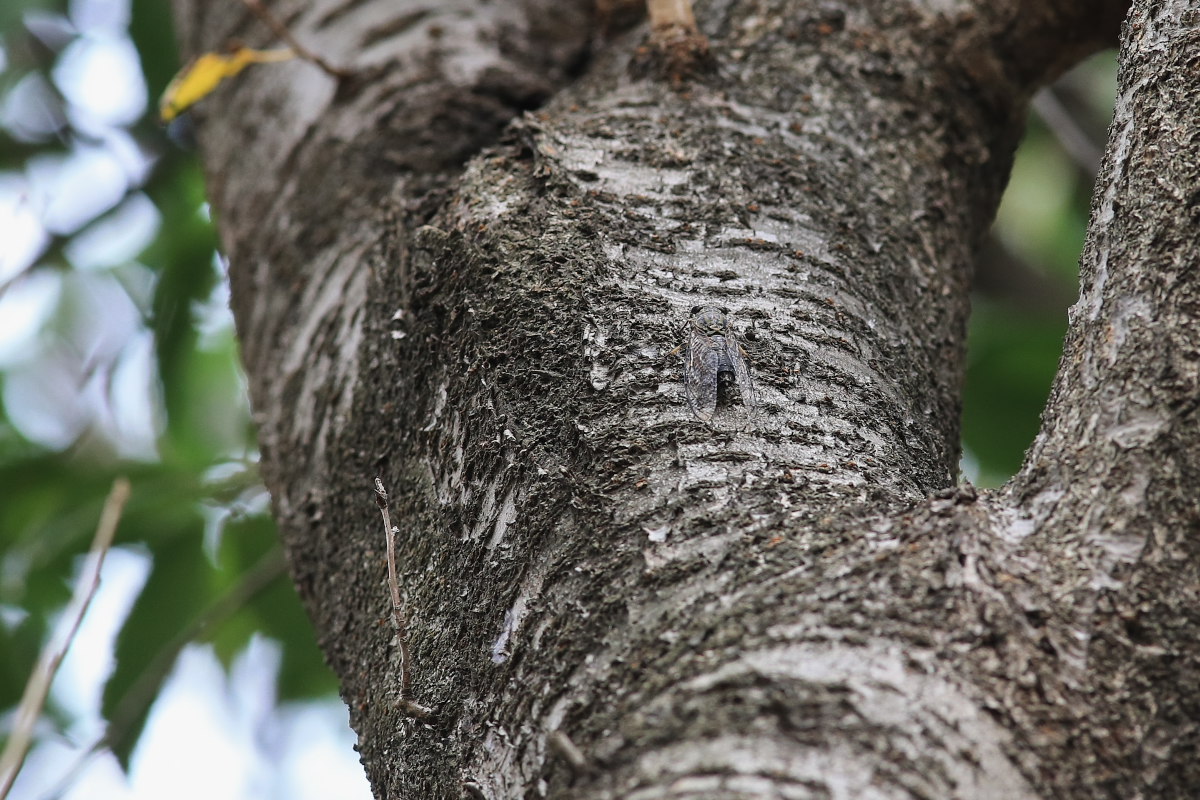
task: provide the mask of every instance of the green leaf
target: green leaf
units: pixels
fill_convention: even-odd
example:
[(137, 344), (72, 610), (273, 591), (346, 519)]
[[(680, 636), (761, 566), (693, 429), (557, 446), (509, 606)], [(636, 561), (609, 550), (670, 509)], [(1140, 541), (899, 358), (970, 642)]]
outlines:
[(41, 646), (47, 635), (47, 628), (43, 616), (31, 614), (11, 629), (0, 624), (0, 652), (4, 652), (4, 658), (0, 660), (0, 709), (9, 709), (15, 706), (21, 698), (24, 688), (33, 669), (37, 662)]
[(4, 502), (0, 503), (0, 546), (7, 555), (9, 572), (0, 592), (0, 602), (17, 604), (35, 613), (49, 613), (58, 609), (65, 600), (66, 584), (72, 572), (74, 558), (86, 551), (114, 474), (110, 468), (74, 462), (58, 454), (36, 453), (0, 463), (0, 486), (4, 487)]
[(212, 349), (196, 349), (186, 355), (178, 378), (181, 391), (188, 401), (177, 404), (175, 412), (178, 418), (178, 430), (173, 436), (175, 454), (192, 463), (208, 464), (253, 446), (248, 405), (244, 396), (237, 361), (237, 351), (232, 331), (228, 331), (215, 342)]
[[(298, 699), (322, 696), (336, 691), (337, 681), (325, 663), (316, 641), (312, 624), (300, 602), (290, 578), (284, 572), (262, 591), (251, 598), (239, 615), (236, 625), (224, 626), (219, 636), (223, 641), (219, 649), (227, 660), (257, 632), (278, 640), (284, 649), (277, 688), (282, 699)], [(274, 523), (266, 514), (233, 520), (227, 525), (222, 538), (221, 562), (240, 576), (280, 548)]]
[(278, 685), (279, 697), (284, 700), (313, 698), (335, 693), (338, 687), (336, 679), (326, 663), (317, 643), (312, 622), (303, 608), (291, 580), (285, 576), (253, 600), (252, 608), (257, 614), (263, 632), (281, 642), (283, 649)]
[(60, 0), (4, 0), (0, 5), (0, 33), (17, 30), (21, 27), (26, 14), (31, 11), (63, 11), (66, 4)]
[(160, 97), (180, 64), (171, 16), (170, 4), (159, 0), (132, 0), (129, 31), (139, 55), (150, 98)]
[(964, 444), (980, 462), (982, 486), (998, 485), (1016, 472), (1038, 429), (1040, 419), (1059, 360), (1066, 323), (1065, 318), (1030, 317), (1002, 307), (982, 304), (973, 312), (968, 347), (969, 356), (964, 397), (963, 420)]
[(123, 767), (127, 769), (130, 756), (143, 727), (152, 703), (166, 679), (185, 640), (181, 637), (211, 600), (215, 580), (213, 567), (202, 554), (203, 524), (197, 515), (194, 525), (156, 541), (151, 572), (117, 639), (114, 670), (105, 687), (102, 702), (102, 713), (109, 723), (109, 745)]
[[(222, 593), (235, 591), (251, 570), (270, 554), (278, 554), (280, 546), (275, 534), (275, 526), (272, 520), (264, 514), (231, 518), (227, 520), (221, 533), (221, 544), (218, 556)], [(259, 621), (250, 609), (253, 597), (246, 600), (214, 633), (211, 639), (218, 658), (227, 666), (248, 643), (252, 635), (260, 629)], [(285, 574), (281, 571), (271, 582), (288, 580)]]
[(170, 157), (146, 188), (158, 208), (163, 220), (159, 235), (142, 258), (160, 273), (152, 303), (151, 327), (155, 335), (156, 356), (167, 420), (167, 430), (162, 446), (164, 458), (199, 467), (207, 466), (214, 458), (213, 449), (207, 445), (207, 432), (190, 428), (189, 409), (195, 402), (190, 392), (193, 382), (188, 381), (188, 371), (192, 368), (198, 337), (192, 311), (194, 305), (208, 297), (218, 279), (213, 264), (216, 241), (211, 224), (201, 215), (202, 179), (194, 160), (177, 155)]

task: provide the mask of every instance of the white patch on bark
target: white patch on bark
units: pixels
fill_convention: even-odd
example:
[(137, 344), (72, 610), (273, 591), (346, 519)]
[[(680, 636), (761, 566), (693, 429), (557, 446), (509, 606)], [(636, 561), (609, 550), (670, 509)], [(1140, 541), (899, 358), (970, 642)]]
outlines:
[(1038, 523), (1022, 509), (1014, 506), (1000, 508), (996, 521), (990, 528), (997, 536), (1010, 545), (1018, 545), (1037, 530)]
[(1154, 325), (1155, 310), (1150, 302), (1144, 297), (1130, 297), (1122, 296), (1116, 300), (1115, 308), (1111, 316), (1109, 326), (1109, 335), (1103, 344), (1103, 348), (1110, 364), (1115, 363), (1125, 342), (1131, 333), (1136, 330), (1143, 330), (1148, 326)]
[(516, 503), (516, 491), (514, 487), (506, 493), (502, 501), (500, 510), (496, 518), (492, 536), (488, 545), (489, 554), (501, 543), (508, 527), (516, 518), (517, 514)]
[[(795, 742), (762, 737), (726, 735), (662, 748), (643, 755), (638, 761), (639, 782), (654, 784), (629, 793), (626, 800), (662, 800), (685, 797), (820, 797), (832, 800), (894, 800), (901, 795), (881, 787), (875, 773), (879, 758), (875, 754), (854, 752), (852, 748), (842, 745), (823, 750), (803, 747)], [(977, 795), (982, 800), (996, 795)]]
[[(357, 247), (332, 261), (324, 270), (316, 270), (313, 278), (305, 289), (301, 307), (307, 311), (283, 357), (280, 384), (276, 387), (278, 407), (290, 409), (292, 414), (287, 433), (293, 442), (305, 442), (318, 463), (326, 445), (327, 431), (342, 428), (341, 422), (329, 419), (333, 414), (348, 415), (352, 409), (359, 367), (358, 358), (363, 335), (360, 309), (365, 305), (368, 275), (362, 264), (363, 247)], [(332, 385), (338, 387), (337, 403), (324, 406), (318, 399), (320, 394), (329, 392)], [(299, 388), (295, 396), (280, 397), (295, 375), (299, 375)], [(330, 315), (340, 316), (339, 324), (329, 325)]]
[(648, 571), (658, 570), (676, 561), (688, 562), (700, 558), (715, 561), (730, 549), (743, 534), (739, 531), (691, 539), (681, 538), (677, 543), (644, 549), (643, 554)]
[(470, 541), (480, 539), (486, 528), (494, 524), (496, 520), (496, 494), (502, 483), (501, 478), (497, 476), (488, 483), (485, 488), (477, 521), (469, 537)]
[[(683, 689), (701, 694), (746, 676), (777, 682), (796, 682), (800, 686), (819, 684), (850, 692), (848, 698), (856, 714), (887, 732), (889, 745), (914, 760), (931, 757), (942, 769), (925, 775), (928, 779), (944, 774), (944, 780), (931, 781), (924, 787), (928, 796), (943, 796), (952, 788), (953, 796), (992, 800), (1034, 797), (1034, 793), (1005, 752), (1012, 736), (981, 710), (979, 702), (944, 677), (912, 669), (915, 655), (907, 648), (890, 642), (873, 642), (863, 646), (828, 641), (798, 643), (745, 653), (739, 660), (687, 682)], [(746, 774), (770, 774), (827, 786), (834, 798), (868, 798), (872, 770), (860, 768), (854, 753), (838, 748), (831, 751), (769, 736), (759, 738), (730, 736), (699, 745), (691, 743), (649, 753), (640, 762), (644, 772), (660, 781), (691, 772), (712, 773), (723, 768)], [(853, 782), (858, 774), (866, 784), (828, 783), (832, 774)], [(837, 633), (808, 628), (802, 635), (833, 635)], [(873, 754), (864, 760), (862, 766), (878, 764)], [(843, 768), (830, 768), (830, 762), (843, 761)], [(916, 779), (906, 771), (905, 779)]]
[(440, 503), (445, 504), (459, 502), (465, 505), (469, 501), (471, 493), (469, 488), (464, 489), (462, 480), (465, 467), (465, 437), (461, 415), (454, 411), (452, 420), (447, 424), (448, 434), (448, 444), (439, 451), (450, 454), (448, 458), (430, 467), (434, 474), (440, 474), (442, 479), (438, 486), (437, 495)]
[(435, 394), (435, 403), (428, 424), (421, 429), (426, 432), (434, 430), (438, 423), (445, 408), (448, 396), (447, 392), (448, 384), (444, 379), (439, 386)]
[(1114, 501), (1126, 507), (1106, 524), (1096, 524), (1089, 521), (1087, 528), (1092, 531), (1089, 540), (1103, 548), (1104, 555), (1093, 575), (1091, 586), (1097, 590), (1115, 589), (1124, 585), (1124, 581), (1113, 577), (1114, 573), (1125, 572), (1122, 568), (1137, 562), (1143, 553), (1151, 530), (1139, 516), (1138, 509), (1145, 507), (1146, 495), (1150, 480), (1150, 473), (1144, 472), (1132, 474), (1125, 487), (1114, 495)]
[(644, 525), (643, 529), (647, 534), (650, 542), (655, 543), (662, 543), (666, 541), (667, 537), (670, 532), (671, 528), (669, 524), (664, 525), (652, 528)]
[[(1096, 321), (1101, 315), (1106, 284), (1109, 276), (1110, 228), (1116, 216), (1116, 201), (1125, 189), (1125, 178), (1130, 166), (1130, 153), (1140, 120), (1135, 112), (1136, 101), (1143, 90), (1159, 79), (1158, 74), (1150, 73), (1118, 94), (1115, 101), (1108, 160), (1111, 172), (1102, 193), (1092, 225), (1097, 232), (1094, 245), (1095, 263), (1093, 279), (1069, 314), (1071, 325), (1075, 325), (1078, 311), (1086, 312), (1089, 320)], [(1147, 16), (1133, 34), (1142, 40), (1136, 47), (1142, 51), (1164, 46), (1169, 31), (1174, 27), (1171, 22), (1159, 27), (1151, 14)]]
[[(1124, 412), (1125, 419), (1109, 431), (1109, 439), (1118, 446), (1124, 449), (1133, 449), (1146, 446), (1168, 427), (1168, 421), (1164, 414), (1156, 410), (1127, 405)], [(1140, 496), (1137, 502), (1142, 502)]]
[(585, 322), (583, 331), (584, 355), (590, 362), (589, 376), (592, 387), (598, 391), (604, 390), (610, 383), (610, 368), (600, 361), (607, 342), (607, 335), (602, 327), (590, 320)]
[(500, 633), (491, 648), (491, 658), (494, 664), (502, 664), (510, 657), (514, 643), (514, 639), (529, 611), (529, 604), (541, 594), (545, 578), (544, 569), (534, 568), (527, 573), (512, 607), (505, 613)]

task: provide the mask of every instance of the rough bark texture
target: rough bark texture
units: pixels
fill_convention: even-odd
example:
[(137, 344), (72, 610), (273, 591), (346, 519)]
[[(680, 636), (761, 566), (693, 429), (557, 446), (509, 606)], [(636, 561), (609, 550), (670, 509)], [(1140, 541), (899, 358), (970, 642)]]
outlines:
[[(340, 86), (307, 65), (258, 70), (214, 97), (200, 116), (204, 157), (233, 279), (234, 301), (271, 490), (295, 579), (342, 685), (369, 778), (379, 798), (1184, 798), (1199, 784), (1198, 453), (1198, 19), (1183, 1), (1138, 4), (1125, 31), (1120, 98), (1084, 261), (1084, 286), (1045, 427), (1022, 474), (1002, 493), (956, 485), (959, 398), (972, 250), (998, 202), (1030, 93), (1078, 57), (1115, 39), (1123, 3), (707, 1), (696, 8), (717, 67), (681, 82), (663, 75), (643, 47), (645, 30), (600, 31), (589, 2), (358, 2), (277, 3), (303, 41), (359, 72)], [(704, 426), (685, 404), (677, 353), (693, 305), (727, 306), (761, 395), (755, 415), (733, 405)], [(388, 612), (382, 530), (370, 490), (376, 474), (389, 486), (399, 524), (414, 700), (436, 709), (432, 720), (413, 720), (395, 707), (401, 684)], [(206, 1), (177, 0), (184, 40), (192, 51), (253, 36), (254, 23)]]

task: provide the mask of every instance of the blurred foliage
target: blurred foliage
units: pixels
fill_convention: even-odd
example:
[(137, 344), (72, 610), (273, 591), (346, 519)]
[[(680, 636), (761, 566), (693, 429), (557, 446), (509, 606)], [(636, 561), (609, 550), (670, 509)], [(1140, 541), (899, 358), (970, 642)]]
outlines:
[[(128, 474), (135, 490), (119, 529), (118, 544), (150, 554), (152, 568), (117, 640), (114, 668), (103, 695), (103, 712), (111, 724), (108, 745), (126, 765), (149, 707), (183, 644), (194, 637), (210, 642), (227, 665), (257, 631), (281, 641), (284, 655), (278, 686), (282, 699), (316, 696), (336, 688), (318, 653), (310, 626), (282, 570), (275, 533), (257, 476), (254, 443), (231, 327), (224, 315), (223, 279), (203, 201), (202, 175), (194, 158), (173, 148), (155, 122), (152, 101), (131, 119), (99, 124), (73, 106), (56, 72), (72, 48), (94, 36), (71, 15), (76, 5), (60, 0), (5, 0), (0, 5), (0, 181), (32, 188), (15, 197), (43, 218), (46, 236), (26, 262), (0, 273), (0, 298), (46, 279), (54, 281), (51, 310), (32, 326), (17, 355), (0, 362), (0, 612), (0, 710), (13, 708), (57, 612), (66, 604), (79, 555), (85, 551), (113, 476)], [(1033, 434), (1057, 363), (1092, 181), (1089, 171), (1059, 146), (1060, 133), (1035, 120), (1014, 168), (1014, 185), (1007, 198), (980, 279), (971, 330), (963, 428), (970, 476), (984, 485), (997, 485), (1015, 470)], [(67, 156), (84, 148), (134, 151), (148, 168), (128, 171), (123, 188), (80, 225), (55, 228), (48, 220), (53, 191), (89, 192), (88, 186), (38, 190), (35, 166), (48, 156)], [(131, 20), (107, 27), (105, 36), (131, 39), (139, 57), (147, 98), (157, 98), (178, 65), (166, 2), (133, 0)], [(1112, 54), (1069, 76), (1058, 91), (1086, 132), (1100, 142), (1112, 96)], [(86, 263), (98, 233), (121, 223), (123, 212), (149, 199), (158, 219), (146, 244), (108, 264)], [(13, 417), (32, 401), (14, 386), (49, 385), (76, 397), (41, 410), (72, 419), (49, 427), (70, 432), (66, 438), (43, 435)], [(131, 348), (146, 335), (154, 342), (140, 399), (130, 399)], [(147, 448), (127, 442), (129, 414), (151, 434)], [(113, 298), (121, 298), (132, 320), (122, 328)]]
[(968, 342), (968, 362), (963, 401), (964, 472), (980, 486), (998, 486), (1015, 473), (1035, 435), (1057, 366), (1067, 325), (1067, 308), (1077, 297), (1078, 260), (1087, 223), (1090, 197), (1116, 90), (1115, 51), (1107, 51), (1083, 63), (1038, 98), (989, 242), (985, 245), (979, 261)]
[[(0, 364), (0, 648), (0, 712), (15, 706), (43, 643), (68, 596), (114, 476), (129, 475), (134, 489), (115, 544), (148, 554), (153, 565), (116, 642), (114, 667), (102, 697), (110, 747), (126, 766), (151, 704), (181, 648), (192, 638), (210, 642), (227, 667), (257, 632), (282, 644), (283, 661), (277, 685), (281, 701), (330, 694), (337, 688), (316, 647), (313, 631), (286, 575), (257, 468), (257, 456), (213, 232), (204, 204), (202, 175), (195, 157), (172, 146), (155, 120), (153, 101), (179, 66), (166, 2), (133, 0), (131, 18), (121, 19), (120, 3), (6, 0), (0, 5), (0, 191), (7, 191), (7, 209), (30, 218), (42, 238), (22, 264), (12, 250), (0, 253), (0, 333), (17, 340)], [(145, 85), (141, 110), (115, 120), (73, 103), (68, 62), (96, 46), (109, 58), (133, 42)], [(113, 190), (61, 166), (80, 153), (100, 153), (125, 167)], [(100, 196), (113, 195), (75, 225), (55, 224), (53, 212), (59, 194)], [(109, 263), (97, 263), (96, 251), (112, 250), (134, 212), (153, 221), (143, 243)], [(20, 295), (39, 286), (51, 305), (23, 334), (14, 333)], [(137, 343), (151, 340), (152, 354), (138, 359)], [(64, 709), (51, 708), (51, 719), (65, 721)], [(105, 66), (95, 59), (84, 64), (89, 71)]]

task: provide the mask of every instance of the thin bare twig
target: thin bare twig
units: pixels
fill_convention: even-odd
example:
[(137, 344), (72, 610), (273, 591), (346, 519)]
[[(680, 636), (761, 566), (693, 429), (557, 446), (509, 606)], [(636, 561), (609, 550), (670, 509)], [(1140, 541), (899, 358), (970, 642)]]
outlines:
[(274, 547), (259, 558), (226, 593), (217, 598), (160, 650), (115, 708), (106, 731), (100, 742), (102, 746), (114, 747), (122, 741), (146, 707), (152, 703), (185, 646), (191, 642), (202, 640), (286, 572), (286, 564), (281, 548)]
[(229, 619), (236, 612), (287, 571), (281, 548), (275, 547), (262, 556), (239, 580), (231, 589), (218, 598), (156, 654), (154, 658), (122, 698), (113, 713), (106, 731), (81, 753), (51, 791), (42, 796), (44, 800), (61, 797), (70, 787), (88, 761), (105, 747), (116, 748), (128, 735), (133, 723), (156, 697), (157, 692), (185, 646), (192, 641), (199, 640)]
[(650, 24), (650, 42), (665, 61), (667, 71), (673, 81), (679, 83), (686, 76), (710, 62), (709, 42), (698, 28), (692, 8), (692, 0), (647, 0), (647, 8)]
[(116, 479), (104, 505), (89, 552), (90, 566), (90, 580), (85, 580), (88, 570), (80, 578), (74, 603), (77, 607), (70, 625), (61, 643), (56, 647), (48, 643), (42, 652), (37, 665), (31, 675), (18, 709), (13, 731), (0, 758), (0, 774), (4, 777), (0, 788), (0, 800), (7, 797), (25, 761), (32, 739), (34, 728), (43, 708), (55, 675), (81, 625), (83, 619), (100, 584), (100, 573), (107, 553), (111, 545), (125, 504), (130, 494), (130, 485), (128, 479), (121, 477)]
[(411, 716), (421, 719), (429, 717), (432, 713), (430, 709), (412, 701), (410, 688), (411, 684), (410, 657), (408, 646), (408, 623), (404, 604), (399, 586), (395, 552), (395, 535), (399, 530), (391, 524), (387, 492), (380, 478), (376, 476), (375, 483), (376, 504), (380, 511), (385, 527), (388, 574), (392, 608), (392, 618), (396, 633), (400, 656), (400, 696), (396, 706)]
[(1032, 102), (1033, 109), (1038, 114), (1064, 150), (1081, 171), (1094, 178), (1099, 169), (1103, 154), (1102, 148), (1084, 128), (1051, 87), (1047, 87), (1035, 95)]
[(351, 76), (351, 72), (343, 68), (336, 67), (323, 58), (300, 43), (283, 23), (259, 0), (241, 0), (243, 4), (265, 24), (301, 58), (312, 63), (334, 78), (343, 79)]
[(660, 31), (673, 31), (690, 36), (698, 34), (698, 29), (692, 8), (691, 0), (647, 0), (647, 10), (652, 30)]
[(460, 786), (468, 797), (472, 800), (489, 800), (479, 783), (473, 780), (468, 779), (461, 781)]
[(549, 734), (547, 741), (549, 748), (566, 761), (574, 773), (581, 774), (588, 771), (588, 760), (582, 752), (562, 730), (556, 729)]
[(430, 719), (433, 715), (432, 709), (407, 699), (401, 698), (396, 703), (396, 707), (406, 715), (415, 719), (424, 720)]
[(410, 687), (409, 664), (409, 656), (407, 646), (407, 617), (399, 587), (395, 553), (395, 533), (399, 531), (391, 524), (387, 492), (378, 476), (375, 480), (376, 503), (381, 513), (385, 527), (388, 575), (391, 597), (392, 617), (400, 647), (401, 657), (401, 698), (407, 699)]

